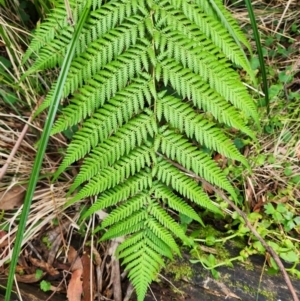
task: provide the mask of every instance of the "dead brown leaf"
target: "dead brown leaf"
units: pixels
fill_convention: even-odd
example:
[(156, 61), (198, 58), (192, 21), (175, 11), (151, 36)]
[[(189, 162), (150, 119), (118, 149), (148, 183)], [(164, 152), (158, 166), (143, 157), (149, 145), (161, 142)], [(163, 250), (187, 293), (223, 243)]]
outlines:
[(68, 287), (67, 292), (67, 297), (69, 301), (81, 301), (81, 296), (83, 291), (82, 286), (81, 275), (82, 277), (82, 270), (78, 270), (80, 269), (73, 271)]
[(72, 274), (67, 290), (67, 296), (69, 301), (81, 301), (81, 297), (83, 290), (83, 284), (81, 279), (83, 271), (83, 267), (82, 262), (78, 255), (76, 250), (72, 247), (70, 246), (68, 254), (68, 260), (70, 264), (71, 262), (71, 268)]
[(24, 198), (26, 190), (26, 187), (22, 186), (15, 186), (8, 190), (2, 191), (0, 193), (0, 209), (3, 210), (9, 210), (17, 208), (19, 208), (23, 203)]
[(79, 269), (82, 270), (83, 270), (82, 262), (77, 252), (71, 245), (68, 252), (68, 261), (71, 265), (71, 270), (72, 272)]
[(203, 183), (202, 186), (204, 191), (208, 193), (208, 194), (212, 194), (213, 192), (213, 190), (209, 187), (210, 186), (205, 183)]
[[(7, 235), (7, 232), (3, 230), (0, 230), (0, 239), (1, 239)], [(1, 243), (0, 244), (0, 248), (1, 248), (7, 245), (8, 243), (8, 239), (6, 239)]]

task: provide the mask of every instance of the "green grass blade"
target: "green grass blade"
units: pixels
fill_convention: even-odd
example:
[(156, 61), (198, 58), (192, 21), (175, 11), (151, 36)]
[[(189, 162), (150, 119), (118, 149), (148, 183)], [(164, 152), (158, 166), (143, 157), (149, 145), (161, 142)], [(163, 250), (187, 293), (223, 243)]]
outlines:
[(269, 114), (269, 101), (268, 84), (267, 80), (266, 71), (263, 54), (260, 38), (258, 30), (254, 13), (253, 8), (251, 2), (251, 0), (245, 0), (248, 12), (250, 18), (256, 44), (258, 53), (261, 70), (263, 83), (263, 88), (265, 95), (265, 101), (267, 109), (267, 113)]
[(48, 142), (51, 130), (62, 94), (64, 85), (74, 54), (76, 45), (86, 19), (89, 13), (91, 5), (91, 1), (88, 1), (76, 27), (60, 72), (56, 88), (53, 96), (53, 100), (51, 104), (43, 133), (40, 142), (37, 154), (35, 159), (33, 168), (24, 202), (17, 234), (12, 256), (8, 278), (5, 299), (5, 301), (10, 301), (11, 294), (17, 260), (20, 253), (23, 236), (25, 230), (26, 222), (30, 209), (31, 203), (41, 167), (43, 159)]
[(0, 35), (3, 40), (4, 40), (6, 48), (9, 53), (15, 62), (17, 62), (18, 61), (16, 55), (15, 56), (15, 51), (12, 49), (10, 40), (9, 36), (8, 36), (6, 31), (3, 29), (6, 27), (0, 26)]
[[(251, 69), (250, 63), (238, 37), (225, 17), (222, 12), (217, 5), (214, 0), (209, 0), (213, 8), (224, 25), (235, 41), (238, 46), (239, 46), (240, 50), (243, 54), (248, 63), (250, 71)], [(252, 82), (256, 84), (256, 80), (254, 75), (253, 72), (248, 75), (251, 77)], [(253, 54), (251, 53), (250, 53), (251, 55)]]

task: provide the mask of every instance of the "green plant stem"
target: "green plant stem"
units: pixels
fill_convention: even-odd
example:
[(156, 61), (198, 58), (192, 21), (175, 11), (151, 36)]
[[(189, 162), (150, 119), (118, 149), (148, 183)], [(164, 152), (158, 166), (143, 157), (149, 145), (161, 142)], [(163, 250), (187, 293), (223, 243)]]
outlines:
[(261, 43), (259, 34), (255, 17), (253, 9), (251, 2), (251, 0), (245, 0), (253, 31), (254, 37), (256, 43), (258, 54), (261, 69), (263, 84), (263, 88), (265, 96), (265, 101), (267, 109), (267, 110), (268, 115), (270, 111), (269, 106), (269, 98), (268, 85), (266, 71)]
[[(210, 270), (225, 265), (229, 262), (232, 262), (238, 260), (238, 261), (242, 261), (244, 259), (240, 256), (237, 256), (232, 258), (225, 260), (227, 261), (222, 262), (211, 267), (206, 267), (206, 269)], [(204, 264), (203, 266), (205, 267)]]
[(213, 266), (206, 266), (201, 259), (201, 257), (197, 249), (195, 247), (194, 250), (196, 252), (198, 259), (198, 260), (201, 264), (206, 270), (211, 270), (221, 266), (225, 265), (229, 262), (231, 262), (237, 260), (238, 260), (242, 261), (242, 256), (239, 256), (231, 258), (223, 262), (221, 262)]
[[(235, 233), (237, 234), (233, 234), (227, 237), (225, 237), (221, 239), (217, 239), (214, 241), (215, 243), (222, 242), (224, 243), (228, 240), (240, 235), (239, 233)], [(206, 239), (194, 239), (194, 241), (199, 242), (204, 242), (205, 244), (206, 240)]]
[(267, 260), (267, 258), (266, 256), (264, 263), (263, 268), (262, 266), (262, 271), (260, 277), (258, 286), (257, 291), (256, 297), (256, 301), (258, 301), (260, 288), (261, 286), (263, 273), (264, 273)]
[[(250, 69), (251, 69), (249, 61), (246, 54), (245, 53), (239, 39), (236, 34), (234, 30), (232, 29), (230, 24), (224, 16), (222, 12), (217, 5), (214, 0), (209, 0), (213, 8), (219, 17), (222, 21), (225, 26), (230, 33), (232, 37), (233, 37), (237, 45), (239, 46), (241, 53), (243, 53), (244, 57), (248, 64)], [(256, 79), (254, 75), (253, 74), (249, 74), (254, 84), (256, 84)], [(250, 52), (250, 53), (252, 57), (252, 52)], [(249, 49), (250, 51), (252, 50), (250, 49)]]
[(44, 128), (32, 171), (27, 190), (21, 215), (13, 251), (9, 272), (5, 297), (5, 301), (10, 301), (15, 271), (19, 254), (21, 249), (22, 242), (27, 220), (29, 213), (33, 196), (38, 179), (44, 156), (48, 142), (51, 130), (62, 94), (64, 84), (66, 80), (68, 73), (75, 51), (75, 47), (78, 40), (84, 24), (90, 10), (91, 3), (88, 1), (76, 27), (65, 58), (62, 65), (57, 84)]

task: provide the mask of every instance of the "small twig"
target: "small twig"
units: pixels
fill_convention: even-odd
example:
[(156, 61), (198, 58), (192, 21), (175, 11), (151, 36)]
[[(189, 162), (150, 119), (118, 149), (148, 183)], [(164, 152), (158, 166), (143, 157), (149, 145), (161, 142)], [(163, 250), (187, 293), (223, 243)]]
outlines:
[(6, 161), (0, 170), (0, 180), (3, 178), (6, 172), (8, 167), (11, 162), (17, 151), (20, 146), (21, 143), (25, 136), (29, 126), (28, 123), (30, 123), (33, 115), (31, 115), (28, 121), (24, 127), (19, 137), (10, 154)]
[(133, 283), (129, 283), (129, 285), (128, 285), (126, 293), (124, 298), (123, 301), (129, 301), (131, 298), (133, 291), (134, 293), (134, 288), (132, 284)]
[(27, 242), (28, 245), (32, 251), (37, 257), (40, 261), (43, 261), (44, 260), (40, 254), (37, 250), (33, 245), (31, 242)]
[(153, 292), (150, 286), (148, 286), (149, 289), (155, 301), (158, 301)]
[(258, 301), (260, 288), (261, 286), (262, 279), (264, 272), (267, 260), (267, 256), (265, 256), (265, 259), (264, 264), (262, 268), (262, 271), (260, 276), (259, 281), (257, 292), (256, 301)]
[(288, 10), (290, 5), (292, 2), (292, 0), (289, 0), (285, 6), (285, 8), (283, 14), (282, 14), (280, 19), (275, 29), (275, 33), (277, 33), (278, 30), (284, 18), (284, 17), (286, 14)]
[(73, 26), (74, 26), (74, 20), (73, 18), (71, 9), (70, 4), (68, 0), (65, 0), (65, 6), (67, 13), (67, 17), (68, 15), (67, 19), (70, 25)]
[(38, 107), (40, 103), (43, 99), (43, 96), (37, 103), (35, 110), (32, 113), (24, 127), (19, 137), (10, 154), (6, 161), (0, 170), (0, 180), (3, 178), (6, 172), (8, 167), (16, 153), (20, 146), (28, 130), (30, 122), (31, 122), (37, 107)]
[(274, 260), (277, 264), (280, 270), (294, 301), (299, 301), (299, 300), (289, 276), (286, 271), (279, 257), (272, 247), (268, 245), (265, 241), (260, 235), (254, 228), (249, 221), (247, 217), (244, 212), (237, 207), (220, 189), (218, 189), (196, 174), (186, 169), (179, 164), (171, 160), (160, 154), (158, 154), (162, 156), (174, 166), (186, 173), (190, 175), (197, 180), (200, 181), (217, 194), (231, 206), (244, 220), (246, 225), (257, 239), (258, 239), (266, 250), (270, 253)]
[(112, 239), (109, 249), (109, 254), (111, 257), (112, 262), (112, 266), (111, 277), (109, 287), (111, 283), (113, 286), (113, 292), (114, 300), (117, 301), (122, 301), (122, 292), (121, 283), (120, 270), (120, 266), (119, 261), (115, 255), (118, 247), (124, 240), (124, 236), (116, 239)]

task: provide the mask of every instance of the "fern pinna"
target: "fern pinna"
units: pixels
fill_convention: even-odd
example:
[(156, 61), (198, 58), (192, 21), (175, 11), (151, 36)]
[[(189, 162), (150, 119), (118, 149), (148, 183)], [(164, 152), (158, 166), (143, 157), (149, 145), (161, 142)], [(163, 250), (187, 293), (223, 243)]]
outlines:
[[(202, 221), (191, 205), (192, 202), (216, 213), (222, 213), (216, 204), (212, 202), (199, 183), (190, 174), (196, 175), (225, 191), (235, 200), (237, 199), (234, 188), (205, 148), (247, 165), (245, 158), (240, 154), (224, 130), (225, 126), (234, 128), (250, 136), (254, 136), (244, 121), (249, 117), (258, 122), (256, 107), (231, 64), (241, 67), (253, 76), (242, 47), (251, 49), (234, 19), (224, 8), (221, 0), (113, 0), (109, 1), (93, 0), (88, 19), (80, 38), (63, 93), (64, 98), (69, 98), (69, 103), (62, 111), (51, 134), (58, 133), (80, 123), (80, 128), (73, 137), (56, 177), (75, 161), (85, 158), (69, 193), (77, 192), (67, 205), (96, 195), (98, 200), (83, 214), (82, 220), (99, 210), (109, 208), (110, 213), (97, 228), (106, 231), (101, 240), (124, 236), (128, 237), (118, 248), (118, 254), (129, 273), (129, 277), (136, 289), (139, 300), (143, 300), (149, 284), (164, 265), (163, 257), (172, 258), (173, 254), (181, 255), (175, 239), (178, 238), (188, 245), (193, 244), (170, 213), (170, 209), (182, 213), (203, 225)], [(33, 40), (24, 57), (24, 61), (31, 57), (35, 60), (28, 74), (60, 66), (74, 29), (67, 16), (63, 1), (61, 0), (46, 21), (36, 30)], [(85, 4), (85, 0), (70, 0), (73, 17), (75, 24)], [(39, 109), (40, 113), (49, 106), (54, 87)]]

